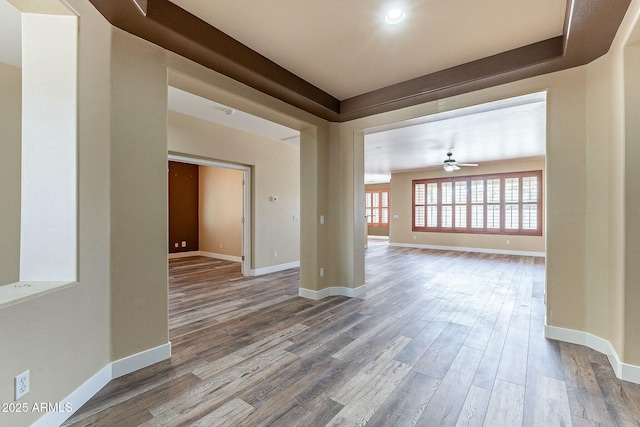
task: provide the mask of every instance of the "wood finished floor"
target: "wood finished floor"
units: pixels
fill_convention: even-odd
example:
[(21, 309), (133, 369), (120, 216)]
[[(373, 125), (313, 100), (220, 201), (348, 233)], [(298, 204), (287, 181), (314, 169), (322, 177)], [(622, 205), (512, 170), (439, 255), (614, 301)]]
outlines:
[(398, 248), (374, 240), (367, 251), (367, 293), (364, 299), (334, 297), (315, 302), (298, 297), (299, 270), (295, 269), (254, 278), (241, 278), (238, 264), (198, 257), (170, 261), (170, 334), (173, 358), (111, 382), (65, 424), (71, 426), (363, 426), (640, 426), (640, 386), (616, 378), (605, 356), (587, 348), (544, 339), (544, 260), (537, 258)]

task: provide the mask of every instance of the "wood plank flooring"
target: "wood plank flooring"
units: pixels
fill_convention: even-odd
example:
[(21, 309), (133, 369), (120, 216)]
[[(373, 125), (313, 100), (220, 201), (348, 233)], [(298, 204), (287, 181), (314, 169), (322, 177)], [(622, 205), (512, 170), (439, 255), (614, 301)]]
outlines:
[(362, 299), (334, 297), (315, 302), (298, 297), (299, 270), (295, 269), (253, 278), (241, 277), (239, 264), (199, 257), (170, 260), (170, 336), (173, 352), (172, 359), (112, 381), (69, 420), (67, 426), (496, 426), (640, 426), (640, 385), (617, 380), (605, 356), (587, 348), (544, 339), (544, 259), (390, 247), (384, 242), (372, 240), (367, 251), (367, 296)]

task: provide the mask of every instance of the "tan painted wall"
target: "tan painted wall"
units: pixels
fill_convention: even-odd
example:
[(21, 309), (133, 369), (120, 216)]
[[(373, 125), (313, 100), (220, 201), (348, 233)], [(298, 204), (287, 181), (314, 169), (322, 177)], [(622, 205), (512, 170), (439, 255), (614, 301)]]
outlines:
[[(300, 148), (294, 145), (257, 136), (249, 133), (218, 125), (173, 112), (169, 112), (168, 131), (169, 150), (175, 154), (191, 155), (212, 160), (248, 165), (252, 167), (252, 187), (253, 195), (252, 217), (253, 227), (252, 268), (255, 269), (293, 262), (300, 261)], [(270, 196), (278, 196), (278, 202), (273, 204), (270, 200)], [(273, 257), (273, 251), (278, 251), (278, 258)]]
[[(81, 385), (111, 361), (110, 318), (110, 201), (109, 180), (110, 158), (110, 55), (111, 27), (86, 1), (70, 0), (70, 4), (81, 14), (83, 22), (79, 29), (79, 80), (78, 152), (79, 272), (79, 281), (77, 285), (14, 305), (0, 309), (0, 402), (13, 402), (13, 377), (27, 369), (31, 376), (30, 392), (21, 402), (58, 402)], [(28, 426), (43, 414), (36, 413), (21, 414), (1, 413), (0, 425)], [(20, 103), (5, 103), (3, 96), (2, 109), (19, 118)], [(8, 222), (14, 227), (15, 213), (5, 216), (4, 211), (0, 217), (0, 229), (4, 230)], [(3, 161), (5, 150), (13, 153), (19, 140), (3, 139)], [(3, 71), (0, 75), (0, 88), (4, 88), (8, 80)], [(13, 185), (20, 185), (14, 179)], [(4, 255), (0, 261), (4, 265)]]
[(111, 92), (112, 103), (111, 146), (111, 246), (112, 356), (115, 360), (168, 342), (167, 289), (168, 276), (166, 246), (168, 235), (167, 205), (167, 138), (166, 133), (167, 111), (167, 76), (164, 50), (114, 28), (112, 37)]
[(199, 233), (200, 251), (238, 257), (242, 256), (243, 180), (243, 172), (239, 170), (205, 166), (199, 166)]
[(640, 235), (640, 166), (640, 124), (638, 119), (640, 115), (640, 44), (637, 43), (625, 49), (624, 73), (625, 79), (625, 154), (625, 246), (624, 329), (624, 351), (625, 361), (636, 365), (640, 365)]
[(20, 211), (21, 140), (21, 69), (0, 62), (0, 99), (2, 103), (2, 109), (0, 115), (0, 139), (2, 143), (2, 154), (0, 158), (0, 197), (2, 208), (0, 208), (0, 233), (3, 243), (0, 247), (0, 285), (16, 282), (19, 278)]
[[(612, 138), (612, 130), (615, 120), (611, 113), (619, 107), (619, 101), (614, 98), (615, 93), (622, 99), (620, 91), (614, 90), (615, 86), (622, 83), (623, 79), (616, 83), (611, 55), (593, 62), (588, 68), (587, 107), (588, 120), (587, 125), (588, 140), (586, 161), (588, 169), (600, 172), (589, 174), (587, 178), (586, 225), (591, 231), (586, 237), (586, 257), (589, 261), (586, 265), (586, 308), (587, 312), (585, 328), (597, 336), (608, 337), (622, 353), (624, 347), (621, 334), (623, 322), (617, 318), (622, 311), (615, 308), (618, 304), (623, 305), (624, 293), (617, 294), (621, 291), (624, 256), (622, 250), (624, 215), (623, 209), (622, 176), (616, 177), (621, 171), (612, 161), (612, 154), (617, 146), (621, 153), (624, 149), (619, 138)], [(616, 189), (615, 181), (619, 182), (620, 188)], [(615, 299), (619, 299), (619, 303), (611, 304)], [(614, 253), (620, 254), (612, 257)]]
[[(488, 249), (544, 253), (545, 240), (544, 235), (546, 228), (543, 218), (543, 236), (525, 236), (452, 233), (412, 232), (412, 180), (419, 179), (439, 178), (447, 176), (445, 172), (438, 168), (419, 172), (392, 174), (391, 187), (393, 195), (393, 203), (391, 207), (391, 232), (390, 243), (444, 246), (467, 248)], [(539, 170), (543, 170), (543, 195), (546, 181), (544, 177), (544, 159), (511, 162), (483, 164), (477, 167), (464, 169), (456, 172), (456, 176), (474, 175)], [(396, 214), (400, 218), (393, 218)], [(543, 199), (543, 210), (545, 204)]]

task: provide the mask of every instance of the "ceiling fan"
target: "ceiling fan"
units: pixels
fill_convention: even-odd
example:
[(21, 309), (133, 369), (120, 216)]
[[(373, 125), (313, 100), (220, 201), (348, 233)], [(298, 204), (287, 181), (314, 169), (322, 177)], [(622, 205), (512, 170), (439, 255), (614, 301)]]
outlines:
[(475, 167), (479, 164), (459, 163), (454, 159), (452, 157), (452, 152), (447, 152), (448, 159), (444, 160), (443, 165), (443, 169), (447, 172), (452, 172), (460, 169), (461, 166), (470, 166)]

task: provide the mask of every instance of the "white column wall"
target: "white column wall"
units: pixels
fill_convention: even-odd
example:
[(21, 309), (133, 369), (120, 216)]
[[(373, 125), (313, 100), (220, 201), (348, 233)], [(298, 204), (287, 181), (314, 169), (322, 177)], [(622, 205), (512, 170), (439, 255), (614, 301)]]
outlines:
[(75, 16), (29, 14), (23, 13), (23, 53), (22, 163), (21, 232), (20, 281), (77, 281), (77, 275), (77, 20)]

